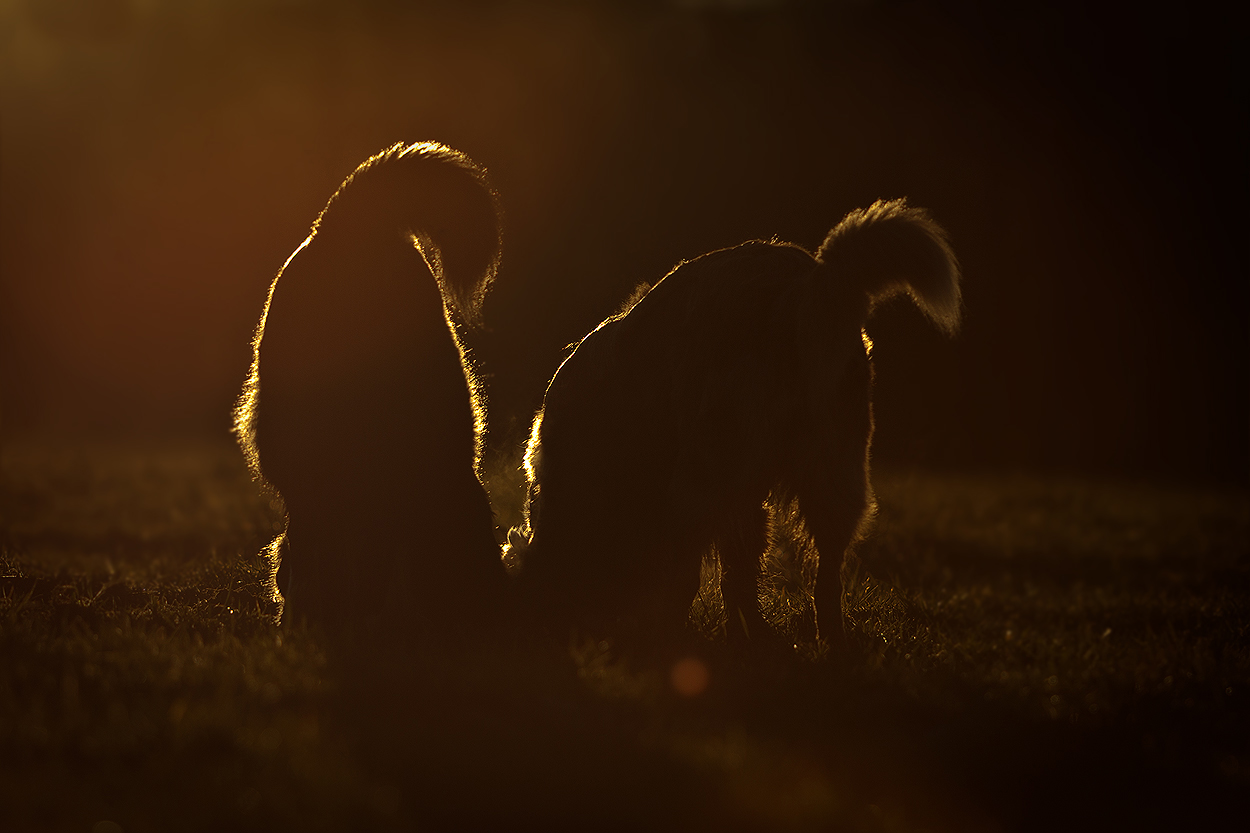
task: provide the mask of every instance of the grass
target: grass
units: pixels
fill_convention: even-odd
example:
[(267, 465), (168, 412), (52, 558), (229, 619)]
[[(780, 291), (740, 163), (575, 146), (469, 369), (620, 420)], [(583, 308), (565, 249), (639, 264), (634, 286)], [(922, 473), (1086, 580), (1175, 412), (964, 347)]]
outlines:
[[(4, 452), (4, 537), (0, 551), (0, 827), (6, 830), (565, 829), (899, 830), (1202, 829), (1245, 813), (1250, 774), (1250, 495), (1078, 479), (878, 472), (878, 521), (845, 572), (849, 651), (824, 653), (811, 640), (805, 547), (783, 516), (765, 581), (774, 621), (800, 643), (798, 652), (772, 646), (741, 653), (692, 636), (677, 645), (707, 674), (707, 689), (694, 697), (676, 693), (668, 665), (617, 656), (609, 642), (515, 637), (457, 652), (430, 646), (362, 645), (350, 661), (330, 655), (319, 635), (274, 623), (277, 607), (264, 588), (273, 565), (264, 552), (280, 520), (280, 505), (250, 482), (238, 453), (224, 440), (152, 446), (13, 444)], [(718, 621), (716, 595), (704, 594), (704, 625)]]

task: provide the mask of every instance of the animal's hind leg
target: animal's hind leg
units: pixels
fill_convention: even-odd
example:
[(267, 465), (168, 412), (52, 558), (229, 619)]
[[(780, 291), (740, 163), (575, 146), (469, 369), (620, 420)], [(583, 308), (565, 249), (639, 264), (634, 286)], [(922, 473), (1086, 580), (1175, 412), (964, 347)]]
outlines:
[(827, 483), (817, 487), (809, 486), (799, 492), (800, 506), (819, 556), (817, 578), (814, 592), (819, 635), (830, 644), (845, 643), (845, 629), (842, 608), (842, 583), (841, 570), (847, 549), (854, 542), (870, 502), (866, 479), (861, 474), (838, 484)]
[(762, 503), (737, 518), (733, 529), (716, 541), (722, 567), (721, 586), (725, 609), (727, 638), (731, 642), (761, 638), (771, 632), (766, 624), (760, 608), (759, 585), (761, 561), (766, 548), (767, 513)]

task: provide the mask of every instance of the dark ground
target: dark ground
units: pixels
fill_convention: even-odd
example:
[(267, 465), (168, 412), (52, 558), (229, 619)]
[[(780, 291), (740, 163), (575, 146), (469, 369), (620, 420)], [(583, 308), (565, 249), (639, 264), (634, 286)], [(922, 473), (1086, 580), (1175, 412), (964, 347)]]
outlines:
[(881, 472), (879, 521), (850, 577), (847, 599), (851, 651), (820, 657), (816, 646), (733, 654), (717, 643), (691, 638), (688, 648), (711, 669), (708, 689), (694, 698), (675, 693), (663, 667), (622, 660), (593, 646), (517, 636), (453, 651), (432, 646), (363, 645), (351, 660), (327, 661), (324, 641), (298, 629), (274, 627), (262, 589), (263, 549), (277, 515), (227, 443), (140, 448), (24, 443), (4, 452), (5, 500), (11, 512), (0, 577), (0, 788), (10, 830), (87, 830), (107, 819), (127, 831), (227, 829), (592, 829), (888, 830), (1215, 829), (1244, 815), (1250, 779), (1250, 569), (1250, 496), (1238, 491), (1186, 490), (1111, 481)]

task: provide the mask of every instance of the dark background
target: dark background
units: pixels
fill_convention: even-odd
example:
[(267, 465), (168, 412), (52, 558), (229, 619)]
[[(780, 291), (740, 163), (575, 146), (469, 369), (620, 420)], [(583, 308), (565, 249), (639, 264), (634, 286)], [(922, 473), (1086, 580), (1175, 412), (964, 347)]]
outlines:
[(1061, 472), (1242, 485), (1250, 480), (1247, 344), (1246, 129), (1240, 38), (1229, 14), (1194, 4), (1143, 4), (1121, 13), (1068, 3), (893, 2), (388, 3), (25, 0), (0, 11), (1, 336), (4, 433), (108, 436), (225, 435), (268, 283), (340, 181), (364, 158), (395, 141), (441, 140), (489, 167), (507, 212), (503, 270), (485, 311), (489, 330), (470, 339), (489, 378), (494, 444), (517, 442), (566, 346), (618, 306), (636, 282), (656, 279), (683, 257), (774, 234), (813, 249), (844, 213), (880, 197), (908, 196), (947, 225), (965, 269), (966, 329), (947, 341), (904, 303), (882, 310), (871, 327), (878, 371), (876, 460), (897, 466)]

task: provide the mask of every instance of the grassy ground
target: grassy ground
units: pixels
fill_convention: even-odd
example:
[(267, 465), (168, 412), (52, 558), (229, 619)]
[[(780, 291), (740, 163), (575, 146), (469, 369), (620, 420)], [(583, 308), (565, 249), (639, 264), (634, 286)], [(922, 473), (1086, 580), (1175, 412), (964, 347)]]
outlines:
[[(1250, 496), (1076, 480), (877, 473), (880, 517), (847, 573), (848, 651), (829, 653), (802, 639), (797, 652), (766, 648), (741, 654), (691, 637), (685, 671), (708, 676), (702, 694), (680, 695), (667, 666), (621, 660), (602, 644), (512, 637), (466, 651), (375, 643), (331, 658), (318, 635), (274, 624), (264, 554), (281, 510), (250, 483), (238, 454), (227, 442), (129, 448), (96, 444), (71, 448), (45, 442), (12, 444), (4, 454), (4, 537), (0, 554), (0, 828), (5, 830), (136, 831), (231, 829), (563, 829), (894, 830), (1208, 829), (1250, 807)], [(793, 555), (771, 565), (777, 618), (806, 631), (801, 559)], [(714, 598), (702, 620), (716, 623)]]

